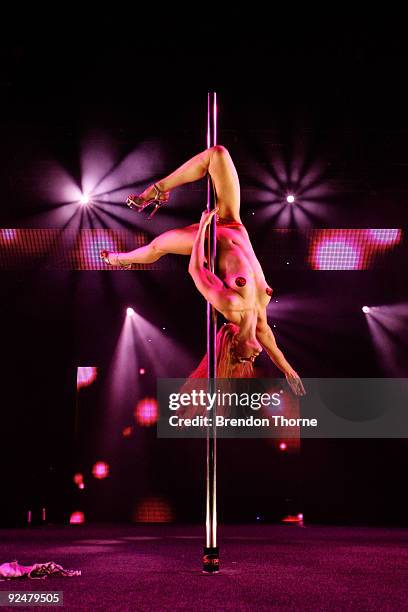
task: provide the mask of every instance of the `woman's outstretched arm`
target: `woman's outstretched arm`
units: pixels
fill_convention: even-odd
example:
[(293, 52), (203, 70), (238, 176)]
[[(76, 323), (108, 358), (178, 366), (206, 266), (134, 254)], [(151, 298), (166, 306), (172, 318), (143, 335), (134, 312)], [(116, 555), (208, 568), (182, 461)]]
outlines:
[(291, 366), (286, 359), (284, 355), (277, 345), (273, 332), (267, 322), (266, 315), (259, 319), (256, 330), (257, 339), (263, 347), (273, 362), (284, 374), (290, 387), (295, 394), (300, 396), (306, 393), (302, 382), (298, 374)]
[(205, 211), (202, 215), (194, 243), (192, 249), (189, 266), (189, 273), (192, 277), (197, 288), (204, 297), (207, 300), (219, 311), (223, 313), (228, 310), (239, 310), (242, 305), (242, 298), (237, 292), (226, 288), (220, 279), (205, 266), (206, 262), (205, 253), (205, 236), (207, 228), (210, 223), (213, 216), (218, 210), (217, 208), (210, 212)]

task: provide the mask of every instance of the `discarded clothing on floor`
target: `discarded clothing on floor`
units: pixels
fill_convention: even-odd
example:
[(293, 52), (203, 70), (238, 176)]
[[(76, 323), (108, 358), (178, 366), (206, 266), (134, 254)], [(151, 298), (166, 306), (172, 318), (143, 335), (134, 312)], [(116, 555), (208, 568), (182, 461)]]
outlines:
[(69, 577), (81, 575), (81, 570), (64, 569), (61, 565), (56, 564), (55, 562), (37, 563), (28, 566), (20, 565), (17, 560), (11, 562), (7, 562), (0, 565), (0, 581), (16, 578), (22, 578), (26, 577), (32, 579), (43, 579), (50, 575), (57, 576), (67, 576)]

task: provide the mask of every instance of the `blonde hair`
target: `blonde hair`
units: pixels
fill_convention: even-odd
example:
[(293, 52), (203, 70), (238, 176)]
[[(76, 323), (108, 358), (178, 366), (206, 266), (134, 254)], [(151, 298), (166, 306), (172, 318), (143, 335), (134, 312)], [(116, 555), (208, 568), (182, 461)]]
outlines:
[[(230, 379), (231, 391), (233, 391), (234, 379), (241, 378), (256, 378), (252, 361), (239, 362), (234, 353), (235, 336), (239, 331), (239, 327), (232, 323), (221, 325), (216, 337), (216, 375), (217, 379)], [(180, 389), (180, 393), (190, 393), (194, 390), (198, 391), (202, 390), (207, 391), (208, 363), (206, 354), (197, 367), (186, 380)], [(199, 415), (207, 415), (205, 407), (195, 407), (189, 406), (178, 411), (179, 416), (190, 418)], [(226, 407), (218, 410), (218, 414), (224, 414), (226, 417), (229, 411)], [(197, 383), (197, 379), (203, 379)]]
[[(216, 374), (217, 378), (254, 378), (255, 376), (253, 365), (251, 361), (239, 362), (235, 357), (233, 348), (236, 334), (239, 332), (239, 327), (232, 323), (228, 323), (221, 326), (217, 334), (216, 341)], [(189, 379), (194, 378), (207, 378), (208, 374), (207, 353), (194, 371), (190, 374)]]

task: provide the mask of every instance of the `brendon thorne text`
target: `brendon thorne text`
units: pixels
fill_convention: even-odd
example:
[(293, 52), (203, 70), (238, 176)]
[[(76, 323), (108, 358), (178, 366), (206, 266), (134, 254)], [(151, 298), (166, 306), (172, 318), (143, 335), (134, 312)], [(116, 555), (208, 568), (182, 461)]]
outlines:
[[(257, 418), (251, 415), (245, 418), (232, 418), (216, 415), (214, 423), (216, 427), (318, 427), (317, 418), (308, 419), (304, 418), (287, 418), (281, 415), (275, 415), (261, 418)], [(209, 427), (213, 426), (213, 418), (205, 416), (198, 416), (191, 418), (184, 418), (176, 415), (169, 416), (169, 424), (173, 427)]]

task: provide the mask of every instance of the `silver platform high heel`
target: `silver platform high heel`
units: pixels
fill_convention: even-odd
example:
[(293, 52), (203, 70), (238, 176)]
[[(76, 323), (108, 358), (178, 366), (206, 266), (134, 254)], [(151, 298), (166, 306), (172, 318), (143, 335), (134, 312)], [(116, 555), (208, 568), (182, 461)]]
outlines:
[(120, 253), (116, 252), (109, 252), (106, 250), (102, 250), (100, 253), (100, 258), (107, 264), (113, 266), (117, 266), (124, 270), (128, 270), (132, 269), (132, 264), (124, 264), (120, 262), (119, 257)]
[(140, 196), (132, 194), (127, 197), (126, 203), (130, 208), (136, 210), (140, 213), (147, 207), (152, 204), (154, 204), (154, 207), (148, 218), (150, 220), (162, 206), (166, 204), (169, 199), (169, 192), (164, 192), (160, 191), (156, 184), (152, 184), (155, 191), (154, 197), (150, 198), (146, 200)]

